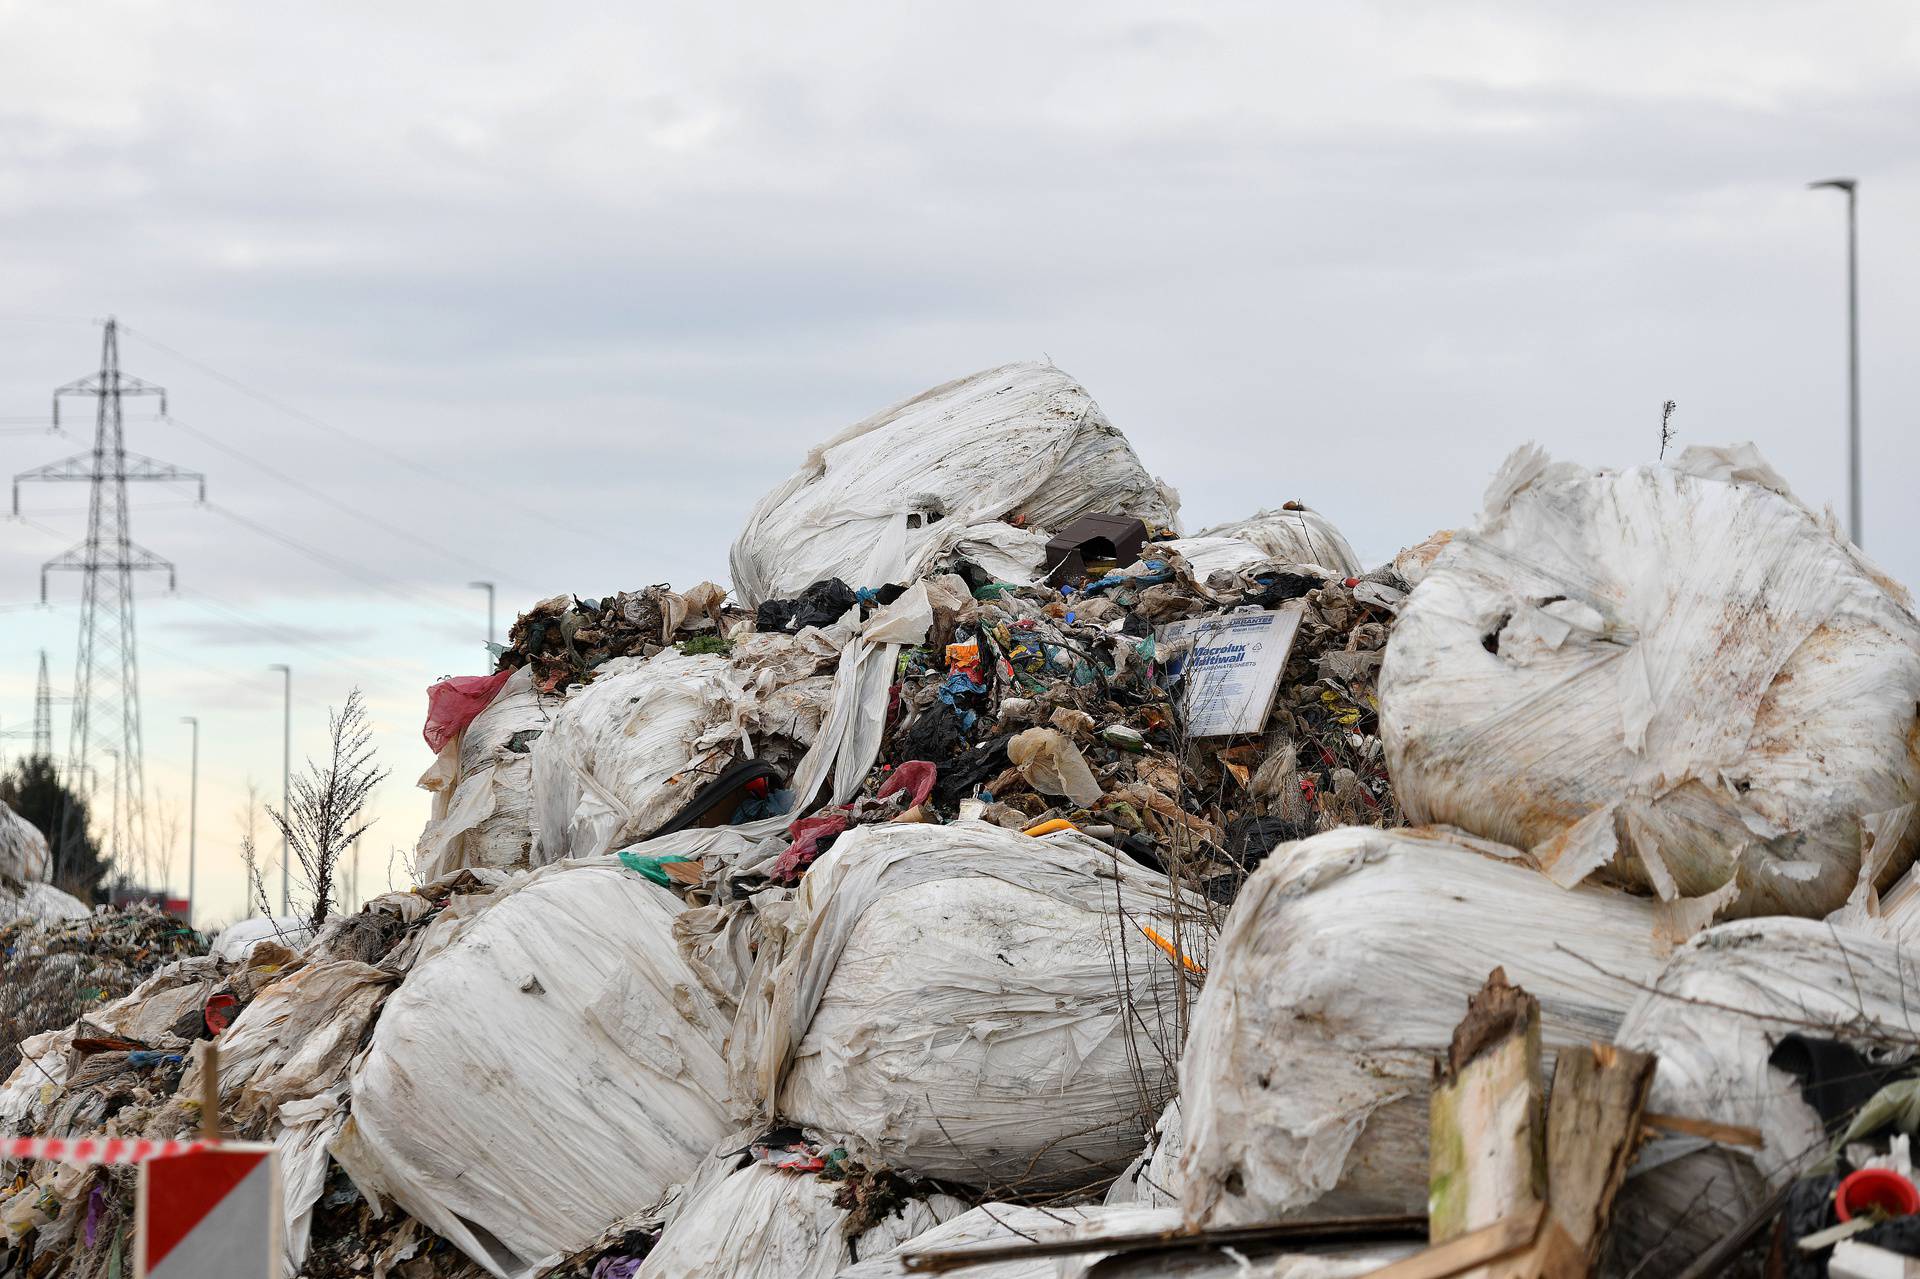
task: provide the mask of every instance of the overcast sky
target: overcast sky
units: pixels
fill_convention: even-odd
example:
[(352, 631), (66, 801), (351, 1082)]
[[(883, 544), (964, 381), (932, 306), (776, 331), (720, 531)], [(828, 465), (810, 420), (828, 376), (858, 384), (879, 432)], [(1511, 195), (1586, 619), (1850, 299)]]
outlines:
[[(1294, 498), (1327, 512), (1370, 562), (1472, 515), (1492, 468), (1518, 442), (1595, 465), (1648, 461), (1668, 397), (1682, 443), (1754, 439), (1809, 503), (1845, 502), (1843, 199), (1804, 184), (1840, 173), (1861, 179), (1867, 549), (1903, 581), (1920, 576), (1914, 505), (1920, 361), (1920, 10), (1908, 3), (1206, 5), (1097, 4), (564, 6), (485, 3), (322, 6), (0, 1), (0, 460), (9, 474), (84, 448), (88, 440), (33, 433), (51, 387), (97, 367), (101, 315), (124, 321), (123, 366), (171, 389), (172, 425), (135, 404), (128, 447), (209, 473), (210, 511), (165, 485), (136, 491), (135, 537), (180, 565), (180, 595), (144, 580), (140, 608), (148, 781), (162, 805), (185, 805), (188, 713), (203, 720), (201, 922), (241, 912), (235, 818), (249, 776), (278, 793), (280, 661), (295, 666), (294, 752), (318, 749), (326, 709), (358, 682), (372, 698), (388, 767), (361, 873), (371, 893), (425, 821), (422, 689), (440, 674), (483, 670), (484, 599), (467, 581), (497, 579), (503, 620), (541, 596), (725, 578), (727, 548), (749, 507), (821, 438), (891, 400), (998, 362), (1047, 356), (1086, 384), (1198, 526)], [(57, 693), (73, 681), (77, 580), (55, 577), (52, 609), (34, 609), (39, 562), (82, 537), (84, 489), (44, 486), (22, 495), (30, 523), (0, 523), (0, 731), (27, 724), (37, 651), (51, 652)]]

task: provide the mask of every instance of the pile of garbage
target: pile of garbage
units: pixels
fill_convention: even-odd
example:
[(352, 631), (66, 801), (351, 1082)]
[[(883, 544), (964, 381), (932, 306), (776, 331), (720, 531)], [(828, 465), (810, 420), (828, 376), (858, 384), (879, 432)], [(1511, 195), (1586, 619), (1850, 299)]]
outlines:
[(38, 918), (24, 914), (0, 926), (0, 1072), (11, 1074), (20, 1063), (20, 1044), (40, 1032), (63, 1027), (126, 995), (147, 978), (174, 961), (207, 953), (206, 941), (176, 919), (146, 906), (120, 911), (80, 912), (78, 917)]
[[(940, 386), (843, 431), (758, 504), (732, 549), (733, 599), (713, 584), (544, 601), (517, 620), (493, 671), (441, 681), (428, 694), (433, 814), (415, 853), (417, 883), (299, 939), (262, 920), (233, 947), (166, 965), (133, 992), (29, 1038), (0, 1098), (4, 1132), (175, 1137), (209, 1121), (280, 1151), (287, 1274), (319, 1279), (628, 1279), (901, 1275), (905, 1260), (966, 1275), (1360, 1275), (1409, 1257), (1422, 1275), (1461, 1255), (1568, 1273), (1722, 1273), (1774, 1248), (1801, 1273), (1848, 1274), (1860, 1249), (1911, 1252), (1889, 1196), (1920, 1118), (1920, 1038), (1900, 1010), (1919, 921), (1920, 626), (1906, 597), (1746, 448), (1689, 450), (1672, 464), (1594, 472), (1521, 449), (1494, 479), (1481, 517), (1367, 572), (1336, 528), (1297, 502), (1185, 537), (1174, 498), (1074, 381), (1049, 365), (1011, 365)], [(1, 1206), (0, 1275), (94, 1279), (125, 1254), (130, 1173), (45, 1162), (19, 1164)], [(199, 1114), (202, 1075), (217, 1068), (218, 1117)]]

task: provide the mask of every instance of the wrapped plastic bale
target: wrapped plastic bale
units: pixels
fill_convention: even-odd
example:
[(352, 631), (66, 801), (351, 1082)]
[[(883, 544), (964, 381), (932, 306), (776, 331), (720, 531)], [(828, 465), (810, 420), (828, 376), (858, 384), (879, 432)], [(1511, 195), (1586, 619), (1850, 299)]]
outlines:
[(1181, 1068), (1181, 1203), (1189, 1222), (1220, 1225), (1265, 1221), (1312, 1206), (1317, 1215), (1424, 1211), (1427, 1184), (1427, 1103), (1435, 1059), (1443, 1055), (1470, 996), (1496, 966), (1540, 1001), (1545, 1047), (1610, 1039), (1639, 988), (1657, 972), (1654, 910), (1646, 900), (1592, 886), (1563, 891), (1525, 865), (1493, 855), (1500, 847), (1412, 829), (1345, 828), (1275, 849), (1243, 888), (1228, 918), (1194, 1016)]
[(50, 877), (52, 861), (49, 845), (45, 835), (4, 801), (0, 801), (0, 880), (12, 880), (24, 883), (45, 881)]
[(1383, 735), (1396, 790), (1411, 820), (1450, 824), (1530, 850), (1554, 881), (1568, 886), (1594, 874), (1668, 900), (1697, 924), (1718, 913), (1823, 915), (1844, 903), (1864, 873), (1883, 888), (1912, 861), (1919, 827), (1863, 864), (1866, 823), (1920, 797), (1920, 629), (1904, 592), (1794, 498), (1752, 447), (1688, 449), (1675, 464), (1601, 473), (1550, 461), (1533, 445), (1515, 452), (1494, 479), (1479, 526), (1447, 540), (1400, 614), (1379, 680)]
[(1183, 898), (1184, 931), (1173, 923), (1164, 878), (1115, 857), (1111, 849), (1070, 833), (1036, 840), (978, 821), (944, 826), (890, 824), (849, 830), (804, 875), (791, 907), (771, 913), (729, 1048), (739, 1097), (752, 1098), (760, 1114), (843, 1135), (856, 1157), (935, 1179), (1033, 1189), (1096, 1188), (1124, 1168), (1171, 1089), (1182, 976), (1147, 928), (1203, 966), (1202, 903)]
[(1320, 567), (1341, 578), (1361, 575), (1364, 567), (1340, 531), (1324, 516), (1294, 501), (1279, 509), (1263, 510), (1248, 518), (1215, 526), (1196, 535), (1196, 539), (1235, 539), (1252, 545), (1264, 556), (1282, 566), (1299, 565)]
[(636, 1206), (660, 1201), (731, 1128), (723, 1114), (725, 1022), (674, 947), (671, 928), (679, 899), (615, 863), (553, 867), (504, 890), (437, 953), (420, 960), (387, 1004), (351, 1082), (351, 1116), (331, 1152), (369, 1197), (388, 1196), (495, 1276), (514, 1276), (548, 1254), (581, 1249)]
[(416, 876), (422, 883), (466, 866), (507, 869), (530, 866), (536, 841), (532, 777), (532, 743), (545, 732), (562, 699), (537, 693), (531, 666), (513, 671), (495, 697), (440, 753), (419, 784), (433, 794), (432, 815), (419, 840), (415, 859)]
[(862, 1189), (845, 1180), (829, 1180), (810, 1171), (789, 1171), (759, 1162), (735, 1169), (731, 1159), (706, 1172), (684, 1191), (685, 1203), (672, 1216), (642, 1267), (646, 1279), (706, 1279), (713, 1275), (735, 1279), (832, 1279), (859, 1259), (889, 1253), (900, 1244), (968, 1210), (965, 1202), (942, 1193), (900, 1195), (880, 1204), (856, 1193)]
[[(1658, 1057), (1648, 1110), (1758, 1129), (1764, 1142), (1759, 1150), (1717, 1145), (1692, 1137), (1662, 1136), (1643, 1149), (1616, 1202), (1609, 1250), (1621, 1274), (1639, 1265), (1642, 1274), (1675, 1273), (1760, 1205), (1771, 1191), (1809, 1170), (1826, 1153), (1829, 1138), (1795, 1075), (1769, 1062), (1787, 1036), (1836, 1041), (1875, 1066), (1894, 1066), (1920, 1053), (1913, 1012), (1914, 992), (1920, 988), (1920, 955), (1898, 944), (1813, 921), (1777, 917), (1726, 924), (1702, 933), (1676, 954), (1629, 1012), (1614, 1041)], [(1851, 1085), (1860, 1065), (1829, 1071), (1825, 1085)]]
[(730, 553), (734, 590), (748, 606), (797, 595), (812, 583), (835, 577), (855, 588), (913, 580), (945, 553), (958, 550), (1003, 580), (1030, 580), (1043, 559), (1047, 533), (1090, 511), (1132, 515), (1158, 527), (1173, 527), (1178, 500), (1146, 472), (1122, 434), (1107, 420), (1086, 390), (1057, 367), (1016, 362), (938, 386), (883, 410), (810, 451), (800, 470), (759, 502)]
[(548, 730), (534, 743), (532, 771), (540, 863), (600, 855), (646, 836), (676, 816), (704, 782), (729, 765), (738, 746), (729, 718), (739, 691), (726, 656), (668, 651), (650, 659), (621, 658), (605, 663), (593, 684), (575, 692), (555, 714)]

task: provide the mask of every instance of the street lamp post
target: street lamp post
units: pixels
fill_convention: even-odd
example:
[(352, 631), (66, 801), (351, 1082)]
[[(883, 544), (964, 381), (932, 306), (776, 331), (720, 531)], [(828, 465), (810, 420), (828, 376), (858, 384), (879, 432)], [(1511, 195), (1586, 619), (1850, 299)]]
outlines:
[(291, 688), (291, 666), (286, 664), (274, 664), (268, 669), (284, 673), (283, 706), (283, 788), (281, 856), (282, 866), (282, 915), (290, 912), (290, 861), (285, 823), (290, 820), (290, 744)]
[(1808, 184), (1810, 189), (1831, 188), (1844, 191), (1847, 197), (1848, 273), (1849, 495), (1848, 517), (1849, 535), (1856, 547), (1862, 545), (1861, 486), (1862, 467), (1859, 404), (1859, 335), (1857, 257), (1857, 180), (1852, 178), (1836, 178)]
[(490, 581), (475, 581), (468, 584), (470, 588), (485, 590), (487, 597), (487, 643), (491, 646), (495, 641), (495, 584)]
[(192, 727), (190, 783), (189, 850), (189, 877), (187, 899), (187, 926), (191, 929), (196, 898), (197, 807), (197, 788), (199, 724), (197, 717), (187, 716), (180, 721)]

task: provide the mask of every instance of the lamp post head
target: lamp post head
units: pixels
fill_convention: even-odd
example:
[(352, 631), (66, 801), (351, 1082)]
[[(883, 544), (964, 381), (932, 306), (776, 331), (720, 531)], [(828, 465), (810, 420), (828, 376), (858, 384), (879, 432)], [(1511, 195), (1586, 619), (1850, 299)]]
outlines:
[(1846, 177), (1842, 177), (1812, 182), (1808, 184), (1808, 189), (1834, 188), (1846, 191), (1850, 193), (1856, 189), (1857, 179)]

